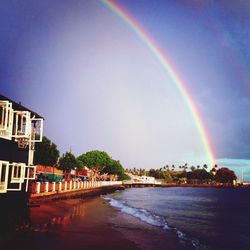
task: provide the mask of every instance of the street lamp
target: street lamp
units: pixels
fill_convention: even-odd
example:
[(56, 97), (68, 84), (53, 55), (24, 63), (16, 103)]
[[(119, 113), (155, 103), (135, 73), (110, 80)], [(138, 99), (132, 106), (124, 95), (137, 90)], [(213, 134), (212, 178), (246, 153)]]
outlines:
[(75, 182), (76, 180), (77, 167), (74, 168), (75, 172)]

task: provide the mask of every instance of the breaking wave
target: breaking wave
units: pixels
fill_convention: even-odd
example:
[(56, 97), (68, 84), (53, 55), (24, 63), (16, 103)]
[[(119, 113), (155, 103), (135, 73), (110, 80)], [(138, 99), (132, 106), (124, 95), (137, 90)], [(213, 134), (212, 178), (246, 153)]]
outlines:
[(108, 195), (102, 197), (108, 201), (110, 205), (118, 209), (122, 212), (133, 216), (148, 224), (162, 228), (164, 230), (168, 230), (174, 232), (178, 237), (181, 243), (182, 243), (193, 246), (195, 250), (207, 250), (210, 249), (200, 243), (201, 242), (197, 239), (191, 238), (189, 237), (184, 233), (178, 229), (174, 227), (169, 225), (166, 219), (162, 216), (153, 213), (145, 209), (141, 208), (136, 208), (128, 205), (125, 201), (117, 200), (112, 198)]

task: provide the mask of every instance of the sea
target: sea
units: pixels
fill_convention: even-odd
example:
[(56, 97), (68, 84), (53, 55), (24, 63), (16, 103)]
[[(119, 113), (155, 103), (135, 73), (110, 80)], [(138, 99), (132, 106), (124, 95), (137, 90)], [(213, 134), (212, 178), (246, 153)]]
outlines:
[(104, 197), (111, 205), (122, 212), (135, 217), (144, 222), (152, 225), (177, 236), (180, 244), (184, 249), (205, 250), (223, 250), (229, 249), (246, 250), (250, 249), (250, 188), (217, 188), (187, 187), (174, 187), (162, 188), (133, 188), (122, 190)]

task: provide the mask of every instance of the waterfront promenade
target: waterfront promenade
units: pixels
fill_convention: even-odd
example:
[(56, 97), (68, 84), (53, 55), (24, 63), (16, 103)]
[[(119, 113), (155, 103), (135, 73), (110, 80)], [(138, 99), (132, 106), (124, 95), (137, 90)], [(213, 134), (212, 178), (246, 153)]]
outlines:
[(101, 194), (101, 193), (123, 188), (122, 181), (78, 181), (70, 180), (72, 181), (58, 182), (59, 183), (54, 182), (48, 183), (50, 182), (36, 182), (32, 183), (30, 191), (30, 196), (29, 203), (36, 203), (61, 199), (72, 198), (78, 198), (82, 196), (92, 196)]

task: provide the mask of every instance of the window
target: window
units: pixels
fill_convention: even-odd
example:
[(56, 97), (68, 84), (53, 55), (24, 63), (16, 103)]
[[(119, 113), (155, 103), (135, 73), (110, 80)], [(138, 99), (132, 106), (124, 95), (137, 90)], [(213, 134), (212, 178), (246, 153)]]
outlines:
[(25, 179), (30, 180), (34, 180), (36, 175), (36, 166), (26, 166), (26, 171), (27, 169), (25, 176), (24, 180)]
[(30, 112), (26, 111), (14, 111), (14, 130), (13, 137), (14, 135), (16, 142), (18, 139), (19, 138), (29, 138), (31, 133), (31, 125)]
[(8, 178), (9, 170), (9, 162), (5, 161), (0, 161), (0, 193), (6, 193), (7, 191)]
[(43, 119), (37, 118), (32, 118), (31, 121), (31, 141), (34, 142), (42, 142), (43, 130)]
[(26, 165), (22, 163), (14, 163), (9, 165), (12, 167), (11, 178), (11, 183), (22, 183), (24, 182), (25, 172), (25, 167)]
[(8, 101), (0, 101), (0, 137), (11, 140), (12, 136), (13, 122), (13, 114), (12, 103), (11, 103)]

